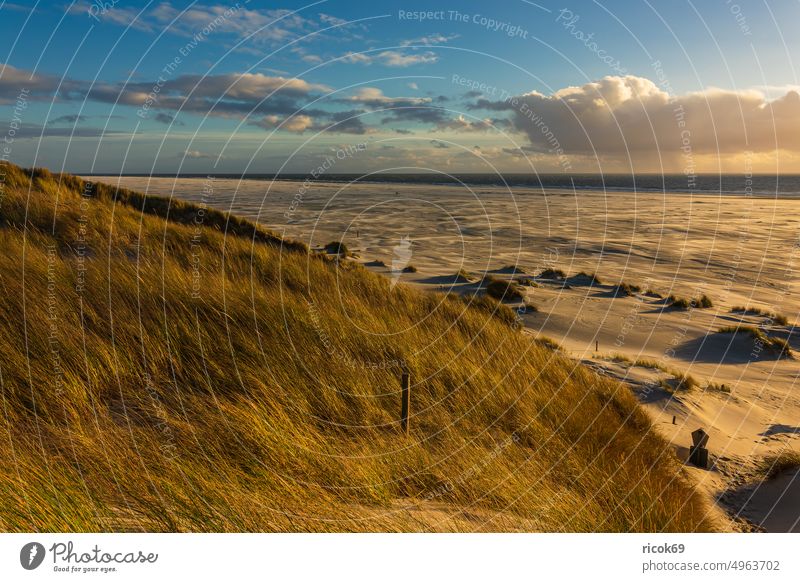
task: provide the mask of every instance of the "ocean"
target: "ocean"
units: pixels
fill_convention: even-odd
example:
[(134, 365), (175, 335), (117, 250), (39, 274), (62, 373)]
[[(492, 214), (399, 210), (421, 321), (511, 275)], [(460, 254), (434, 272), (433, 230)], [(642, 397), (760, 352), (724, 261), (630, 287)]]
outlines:
[[(594, 174), (472, 174), (450, 175), (435, 173), (373, 173), (369, 174), (325, 174), (316, 179), (306, 174), (182, 174), (180, 178), (197, 178), (242, 179), (264, 181), (276, 180), (286, 181), (388, 183), (483, 186), (553, 190), (588, 190), (638, 192), (689, 193), (751, 196), (800, 197), (800, 175), (736, 174), (704, 174), (692, 176), (681, 174), (608, 174), (604, 175)], [(153, 174), (152, 177), (176, 177), (169, 174)], [(144, 177), (137, 174), (127, 174), (131, 177)]]

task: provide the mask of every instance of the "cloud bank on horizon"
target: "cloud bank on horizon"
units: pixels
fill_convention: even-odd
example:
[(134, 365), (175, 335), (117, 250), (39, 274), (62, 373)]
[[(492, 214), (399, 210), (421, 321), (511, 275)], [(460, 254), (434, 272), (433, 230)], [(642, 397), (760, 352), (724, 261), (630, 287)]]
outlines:
[[(12, 114), (0, 123), (9, 128), (5, 158), (24, 165), (61, 165), (72, 171), (175, 171), (213, 164), (217, 171), (299, 171), (338, 145), (357, 141), (381, 144), (338, 168), (347, 172), (391, 168), (439, 168), (449, 171), (664, 171), (668, 172), (735, 171), (742, 169), (800, 171), (800, 95), (796, 83), (766, 83), (726, 88), (705, 84), (694, 90), (679, 91), (671, 63), (652, 58), (655, 50), (646, 50), (650, 66), (628, 74), (608, 74), (599, 58), (601, 35), (576, 34), (574, 15), (568, 31), (555, 13), (542, 25), (539, 13), (536, 22), (585, 61), (572, 75), (577, 82), (562, 82), (564, 60), (552, 45), (548, 53), (558, 66), (526, 65), (512, 39), (499, 40), (488, 25), (479, 35), (451, 21), (401, 23), (390, 10), (334, 15), (327, 12), (345, 5), (333, 2), (309, 10), (260, 8), (255, 3), (182, 7), (165, 1), (154, 6), (73, 3), (62, 20), (80, 18), (98, 44), (110, 43), (112, 49), (103, 61), (74, 66), (85, 44), (76, 47), (68, 67), (58, 67), (48, 44), (31, 66), (12, 50), (0, 69), (0, 103)], [(47, 10), (28, 14), (18, 34), (65, 34), (56, 23), (51, 33)], [(25, 15), (24, 6), (0, 11)], [(616, 48), (611, 39), (603, 54)]]

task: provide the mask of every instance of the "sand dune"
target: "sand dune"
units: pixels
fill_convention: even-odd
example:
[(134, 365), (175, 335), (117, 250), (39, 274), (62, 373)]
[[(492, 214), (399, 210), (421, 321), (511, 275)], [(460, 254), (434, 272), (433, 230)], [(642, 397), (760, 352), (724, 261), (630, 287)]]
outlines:
[[(587, 192), (548, 192), (481, 187), (477, 192), (449, 186), (357, 184), (318, 184), (300, 196), (300, 183), (214, 180), (213, 195), (204, 194), (198, 180), (122, 178), (120, 184), (154, 194), (175, 196), (237, 213), (316, 247), (342, 239), (368, 268), (433, 291), (475, 292), (485, 274), (507, 279), (521, 277), (509, 265), (534, 276), (546, 267), (558, 267), (571, 276), (581, 271), (598, 274), (604, 285), (590, 285), (584, 280), (538, 280), (538, 286), (523, 287), (527, 300), (539, 308), (522, 316), (529, 332), (555, 338), (572, 356), (630, 383), (660, 430), (683, 453), (691, 442), (690, 432), (702, 426), (710, 435), (709, 447), (715, 466), (709, 471), (691, 469), (711, 497), (723, 496), (733, 529), (741, 526), (741, 519), (769, 531), (796, 530), (800, 508), (797, 473), (788, 474), (758, 486), (751, 469), (761, 458), (785, 449), (800, 451), (800, 400), (797, 387), (799, 360), (778, 357), (746, 334), (719, 333), (720, 328), (743, 325), (756, 326), (770, 337), (781, 337), (800, 352), (800, 339), (792, 326), (800, 311), (795, 268), (798, 261), (797, 230), (800, 201), (791, 199)], [(671, 309), (663, 298), (672, 294), (689, 299), (706, 294), (714, 301), (711, 309)], [(767, 316), (730, 312), (735, 306), (752, 306), (787, 315), (789, 325), (778, 325)], [(397, 254), (403, 237), (409, 237), (412, 252), (401, 261), (415, 266), (417, 273), (399, 273)], [(673, 393), (666, 388), (678, 373), (695, 377), (698, 387)], [(613, 286), (622, 281), (640, 286), (642, 291), (626, 298), (614, 293)], [(663, 370), (634, 364), (641, 359), (655, 361)], [(455, 276), (462, 269), (475, 275), (473, 283)], [(644, 295), (649, 289), (663, 297)]]

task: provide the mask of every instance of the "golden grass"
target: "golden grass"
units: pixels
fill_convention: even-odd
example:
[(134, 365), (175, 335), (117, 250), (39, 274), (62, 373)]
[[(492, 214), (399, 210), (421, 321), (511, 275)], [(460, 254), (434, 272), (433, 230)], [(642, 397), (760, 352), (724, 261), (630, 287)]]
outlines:
[(745, 315), (756, 315), (763, 316), (771, 323), (782, 326), (788, 326), (789, 322), (787, 316), (756, 307), (746, 306), (735, 306), (730, 309), (730, 313), (741, 313)]
[(777, 337), (771, 337), (758, 327), (746, 325), (740, 325), (736, 326), (725, 326), (719, 329), (716, 333), (727, 334), (738, 334), (740, 333), (748, 335), (752, 338), (759, 351), (764, 348), (769, 352), (783, 358), (793, 358), (793, 353), (787, 340)]
[[(79, 179), (4, 165), (0, 209), (0, 283), (2, 406), (0, 461), (0, 531), (407, 531), (430, 529), (585, 531), (707, 531), (713, 529), (704, 500), (690, 487), (670, 447), (659, 437), (627, 388), (595, 374), (515, 330), (512, 311), (485, 298), (423, 294), (373, 274), (351, 262), (308, 253), (301, 244), (285, 243), (254, 225), (207, 209), (199, 226), (200, 208), (105, 187), (88, 187)], [(406, 439), (397, 430), (400, 368), (413, 374), (411, 434)], [(403, 505), (432, 509), (431, 518), (422, 522)], [(484, 517), (479, 521), (457, 518), (464, 511)]]
[(789, 450), (785, 450), (778, 453), (765, 457), (758, 465), (757, 470), (765, 479), (773, 479), (788, 471), (795, 470), (800, 468), (800, 453)]
[(699, 385), (696, 379), (688, 373), (671, 368), (656, 360), (645, 358), (640, 358), (635, 360), (623, 354), (618, 353), (614, 353), (609, 356), (599, 356), (600, 359), (620, 364), (624, 364), (627, 368), (634, 367), (640, 367), (648, 369), (661, 371), (672, 376), (671, 380), (664, 379), (660, 381), (661, 386), (671, 392), (684, 391), (692, 390)]

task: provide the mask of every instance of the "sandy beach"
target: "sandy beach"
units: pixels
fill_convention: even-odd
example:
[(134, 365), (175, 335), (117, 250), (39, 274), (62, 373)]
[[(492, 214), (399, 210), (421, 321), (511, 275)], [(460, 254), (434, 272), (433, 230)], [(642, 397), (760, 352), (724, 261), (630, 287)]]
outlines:
[[(536, 277), (530, 286), (524, 286), (525, 301), (536, 306), (522, 315), (527, 332), (555, 339), (574, 358), (630, 384), (659, 430), (685, 459), (694, 429), (703, 428), (710, 434), (711, 471), (687, 466), (700, 485), (727, 512), (729, 529), (763, 528), (768, 531), (800, 531), (800, 474), (789, 471), (761, 484), (757, 468), (764, 458), (786, 451), (800, 451), (800, 399), (797, 392), (798, 360), (778, 356), (745, 333), (719, 333), (719, 329), (749, 325), (800, 350), (800, 341), (793, 326), (800, 311), (795, 271), (799, 258), (797, 228), (800, 200), (757, 197), (616, 192), (581, 192), (396, 184), (271, 182), (250, 180), (92, 177), (99, 181), (206, 205), (252, 219), (288, 237), (319, 248), (332, 241), (342, 241), (365, 267), (407, 284), (435, 291), (471, 292), (483, 285), (484, 277), (530, 279), (548, 267), (565, 271), (566, 279)], [(706, 295), (714, 302), (710, 308), (673, 309), (666, 302), (669, 295), (690, 299)], [(690, 390), (670, 390), (676, 376), (689, 373), (698, 385)], [(628, 297), (613, 291), (621, 281), (641, 288)], [(580, 272), (596, 274), (600, 284), (575, 276)], [(455, 276), (459, 270), (470, 274), (469, 281)], [(740, 306), (763, 313), (732, 311)], [(785, 315), (787, 324), (770, 314)], [(401, 272), (411, 264), (416, 272)]]

